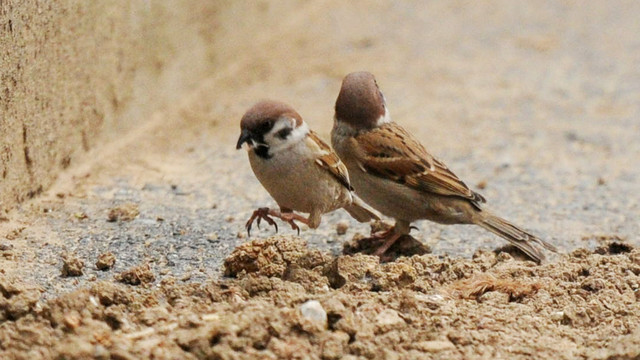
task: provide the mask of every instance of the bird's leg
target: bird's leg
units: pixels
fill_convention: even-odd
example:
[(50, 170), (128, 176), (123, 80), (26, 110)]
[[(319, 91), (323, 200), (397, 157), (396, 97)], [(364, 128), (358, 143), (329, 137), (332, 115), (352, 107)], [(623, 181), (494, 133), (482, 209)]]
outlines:
[(259, 227), (261, 220), (263, 219), (269, 224), (275, 227), (277, 234), (278, 229), (277, 225), (273, 219), (268, 215), (271, 215), (271, 211), (268, 207), (264, 207), (258, 209), (254, 211), (252, 215), (247, 222), (245, 226), (248, 236), (250, 236), (250, 231), (253, 223), (257, 218), (257, 226)]
[(378, 231), (374, 233), (371, 234), (370, 238), (374, 240), (380, 240), (385, 239), (392, 235), (394, 232), (394, 226), (393, 226), (386, 230), (384, 230)]
[(281, 211), (272, 210), (272, 214), (271, 212), (270, 215), (278, 217), (289, 224), (293, 230), (296, 230), (298, 235), (300, 234), (300, 229), (294, 221), (295, 220), (299, 221), (309, 226), (309, 220), (301, 215), (295, 213), (291, 210), (282, 208)]
[(403, 234), (393, 232), (394, 228), (391, 228), (390, 231), (386, 231), (391, 234), (389, 234), (386, 238), (383, 244), (374, 251), (373, 255), (377, 256), (382, 257), (385, 253)]
[(403, 236), (409, 234), (412, 227), (409, 223), (402, 221), (397, 221), (395, 225), (388, 230), (379, 232), (372, 234), (371, 239), (380, 240), (385, 240), (372, 254), (381, 257), (385, 254), (385, 252)]

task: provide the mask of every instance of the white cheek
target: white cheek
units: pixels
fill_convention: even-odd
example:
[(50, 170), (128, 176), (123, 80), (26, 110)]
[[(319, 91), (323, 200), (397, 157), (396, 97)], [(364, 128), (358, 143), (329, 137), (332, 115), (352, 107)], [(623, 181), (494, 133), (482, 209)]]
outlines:
[(281, 147), (285, 140), (281, 139), (277, 134), (280, 130), (284, 129), (289, 126), (286, 121), (280, 120), (275, 123), (273, 127), (269, 132), (264, 135), (264, 142), (270, 146), (271, 152), (277, 148)]
[(392, 122), (391, 121), (391, 119), (390, 114), (388, 110), (385, 105), (385, 113), (377, 120), (376, 125), (378, 127), (384, 124)]
[(296, 144), (305, 138), (309, 131), (307, 124), (303, 122), (301, 126), (293, 129), (289, 135), (285, 139), (281, 139), (280, 137), (276, 135), (280, 130), (284, 129), (287, 125), (286, 123), (279, 122), (274, 125), (272, 130), (264, 136), (265, 142), (269, 144), (270, 148), (269, 153), (273, 155), (292, 146)]
[(264, 139), (265, 143), (269, 145), (270, 153), (272, 153), (282, 148), (286, 142), (287, 141), (282, 139), (273, 133), (274, 134), (270, 133), (269, 134), (265, 134)]

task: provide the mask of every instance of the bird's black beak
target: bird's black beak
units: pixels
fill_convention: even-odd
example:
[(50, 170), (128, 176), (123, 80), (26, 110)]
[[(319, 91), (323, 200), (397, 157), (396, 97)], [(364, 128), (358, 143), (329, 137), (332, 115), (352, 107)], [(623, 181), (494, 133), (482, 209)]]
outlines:
[(251, 141), (251, 134), (248, 130), (244, 129), (243, 129), (241, 134), (238, 140), (236, 147), (236, 149), (240, 149), (244, 143), (249, 141), (250, 139)]

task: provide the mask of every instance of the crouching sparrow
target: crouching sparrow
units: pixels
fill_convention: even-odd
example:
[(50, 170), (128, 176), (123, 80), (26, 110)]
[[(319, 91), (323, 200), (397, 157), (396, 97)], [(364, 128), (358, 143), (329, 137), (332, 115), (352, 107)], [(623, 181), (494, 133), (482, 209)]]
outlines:
[(332, 146), (347, 167), (356, 192), (364, 201), (383, 214), (396, 219), (395, 227), (385, 233), (373, 234), (379, 239), (386, 239), (375, 253), (380, 256), (402, 236), (409, 233), (411, 221), (425, 219), (444, 224), (476, 224), (505, 239), (521, 250), (533, 260), (539, 262), (545, 258), (538, 245), (555, 252), (555, 247), (528, 232), (489, 212), (481, 207), (485, 200), (481, 195), (471, 190), (442, 162), (434, 157), (407, 131), (391, 120), (384, 98), (373, 75), (367, 72), (356, 72), (345, 76), (335, 106), (334, 126), (331, 133)]
[[(254, 173), (260, 182), (278, 204), (280, 210), (261, 208), (255, 211), (246, 224), (247, 231), (250, 232), (253, 221), (257, 218), (259, 225), (261, 218), (277, 228), (276, 222), (270, 217), (277, 217), (290, 224), (293, 229), (299, 231), (296, 221), (303, 223), (314, 229), (319, 226), (323, 214), (342, 208), (358, 221), (364, 222), (380, 218), (372, 211), (352, 192), (347, 169), (330, 147), (313, 132), (294, 109), (286, 104), (274, 101), (260, 101), (247, 111), (241, 121), (241, 134), (237, 143), (237, 150), (246, 142), (250, 164)], [(293, 212), (310, 213), (307, 218)]]

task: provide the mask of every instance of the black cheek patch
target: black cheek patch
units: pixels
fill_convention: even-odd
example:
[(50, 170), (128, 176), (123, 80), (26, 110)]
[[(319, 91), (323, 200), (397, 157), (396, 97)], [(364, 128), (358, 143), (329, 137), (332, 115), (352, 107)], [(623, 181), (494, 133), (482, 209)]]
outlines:
[(285, 139), (291, 134), (292, 130), (293, 129), (286, 127), (288, 128), (284, 128), (278, 131), (276, 135), (281, 139)]
[(252, 140), (253, 138), (255, 144), (263, 144), (265, 143), (264, 138), (264, 134), (262, 133), (254, 133), (252, 137)]
[(269, 159), (272, 157), (269, 153), (269, 148), (265, 146), (258, 146), (254, 148), (254, 151), (258, 157), (265, 159)]

